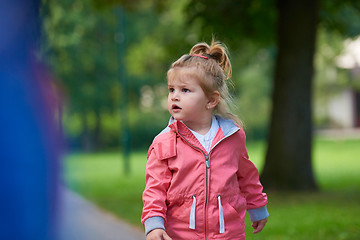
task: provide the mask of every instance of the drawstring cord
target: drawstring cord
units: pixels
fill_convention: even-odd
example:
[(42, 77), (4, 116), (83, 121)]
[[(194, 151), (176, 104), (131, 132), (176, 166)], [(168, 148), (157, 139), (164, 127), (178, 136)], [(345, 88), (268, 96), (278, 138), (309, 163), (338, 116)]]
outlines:
[(189, 228), (191, 229), (195, 229), (195, 217), (196, 201), (196, 196), (194, 195), (192, 196), (193, 200), (193, 201), (190, 214)]
[[(219, 210), (219, 219), (220, 229), (220, 233), (224, 233), (225, 231), (225, 226), (223, 212), (223, 208), (221, 202), (221, 195), (218, 195), (217, 198), (218, 198)], [(194, 195), (192, 196), (193, 200), (193, 201), (190, 214), (189, 227), (191, 229), (195, 229), (195, 219), (196, 201), (196, 196)]]
[(224, 233), (225, 231), (225, 226), (223, 212), (223, 208), (221, 202), (221, 197), (222, 196), (218, 195), (219, 212), (219, 219), (220, 229), (220, 233)]

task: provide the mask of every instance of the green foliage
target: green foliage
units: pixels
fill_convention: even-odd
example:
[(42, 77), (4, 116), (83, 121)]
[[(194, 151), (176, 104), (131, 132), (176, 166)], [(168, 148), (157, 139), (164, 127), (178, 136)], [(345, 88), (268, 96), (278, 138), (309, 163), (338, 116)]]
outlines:
[[(249, 1), (222, 1), (194, 0), (189, 2), (186, 10), (189, 23), (197, 22), (201, 25), (201, 36), (214, 34), (219, 36), (227, 42), (233, 50), (251, 54), (246, 57), (252, 64), (241, 64), (234, 67), (243, 70), (247, 68), (256, 70), (258, 52), (270, 52), (275, 42), (277, 18), (276, 5), (278, 1), (253, 0)], [(316, 56), (315, 104), (316, 112), (315, 120), (316, 126), (329, 127), (326, 110), (324, 108), (328, 100), (345, 87), (349, 87), (348, 77), (346, 72), (337, 68), (335, 63), (336, 57), (340, 54), (343, 47), (342, 43), (345, 38), (358, 36), (360, 32), (360, 5), (358, 1), (349, 0), (343, 1), (324, 0), (320, 5), (318, 50)], [(267, 126), (267, 119), (269, 115), (269, 94), (272, 84), (268, 84), (268, 79), (273, 78), (273, 74), (269, 75), (268, 66), (274, 67), (268, 62), (274, 62), (275, 56), (263, 62), (266, 66), (260, 65), (259, 71), (246, 70), (250, 75), (240, 75), (239, 78), (253, 75), (252, 82), (258, 81), (256, 90), (260, 90), (257, 95), (253, 95), (248, 101), (247, 94), (239, 96), (239, 104), (242, 109), (241, 115), (249, 125), (250, 134), (253, 135), (251, 131), (264, 133)], [(262, 117), (251, 117), (256, 115), (255, 108)], [(254, 51), (253, 44), (260, 50)], [(249, 85), (248, 92), (254, 86)]]
[[(65, 133), (72, 146), (78, 146), (82, 149), (91, 150), (113, 147), (120, 144), (121, 140), (124, 105), (123, 93), (127, 91), (129, 106), (129, 120), (132, 133), (133, 147), (145, 146), (166, 124), (169, 117), (162, 103), (166, 97), (166, 92), (157, 89), (162, 87), (166, 90), (165, 74), (170, 64), (169, 59), (173, 57), (171, 49), (177, 52), (176, 56), (181, 56), (177, 46), (183, 45), (183, 33), (186, 28), (182, 11), (185, 1), (169, 2), (165, 5), (170, 10), (160, 16), (156, 14), (155, 6), (150, 2), (144, 2), (137, 7), (137, 11), (125, 12), (119, 10), (119, 6), (112, 6), (116, 1), (96, 2), (94, 7), (92, 0), (80, 1), (43, 1), (42, 14), (44, 25), (44, 43), (42, 49), (42, 55), (52, 68), (66, 97), (63, 120)], [(144, 87), (151, 88), (153, 102), (150, 107), (143, 93)], [(127, 90), (124, 90), (124, 77), (127, 81)], [(125, 6), (129, 7), (130, 1), (124, 1)], [(161, 127), (155, 124), (160, 122), (165, 124)]]
[(157, 111), (155, 115), (154, 112), (142, 112), (136, 111), (132, 112), (132, 120), (130, 128), (132, 133), (131, 137), (132, 149), (147, 149), (150, 145), (157, 134), (167, 126), (169, 118), (167, 110), (163, 110)]
[(271, 105), (270, 100), (272, 69), (272, 62), (273, 58), (269, 49), (261, 49), (257, 50), (253, 50), (253, 56), (243, 56), (238, 52), (236, 52), (237, 55), (233, 56), (234, 73), (232, 79), (234, 83), (234, 98), (237, 108), (235, 111), (240, 117), (244, 123), (248, 140), (262, 139), (266, 138), (268, 121), (270, 114), (270, 109)]
[[(48, 8), (47, 15), (44, 16), (44, 27), (47, 37), (44, 52), (55, 72), (61, 80), (63, 87), (67, 94), (68, 99), (71, 103), (70, 112), (88, 111), (99, 108), (112, 109), (114, 105), (118, 100), (114, 94), (102, 94), (105, 92), (111, 92), (110, 89), (113, 88), (117, 81), (116, 76), (116, 67), (117, 63), (116, 48), (114, 41), (115, 22), (111, 19), (104, 17), (110, 12), (96, 12), (87, 2), (81, 1), (63, 1), (60, 3), (49, 1), (43, 8)], [(106, 29), (101, 27), (105, 25), (109, 26)]]
[(212, 34), (219, 36), (233, 48), (242, 48), (246, 46), (241, 45), (248, 41), (257, 43), (262, 46), (267, 46), (275, 41), (276, 26), (276, 16), (275, 1), (259, 0), (256, 1), (252, 0), (234, 1), (228, 0), (224, 1), (208, 0), (197, 0), (193, 1), (190, 1), (186, 9), (189, 23), (200, 22), (201, 26), (201, 36), (209, 36)]
[[(258, 139), (266, 136), (271, 105), (270, 97), (272, 89), (273, 68), (276, 52), (274, 45), (276, 20), (275, 1), (258, 0), (254, 1), (198, 1), (186, 0), (172, 1), (84, 0), (65, 1), (44, 0), (42, 8), (44, 31), (43, 56), (58, 77), (58, 84), (64, 93), (64, 113), (63, 120), (65, 133), (70, 142), (82, 149), (86, 149), (85, 143), (90, 140), (90, 150), (115, 148), (120, 145), (123, 128), (124, 92), (128, 93), (129, 109), (129, 118), (133, 148), (148, 146), (148, 142), (165, 126), (169, 116), (163, 105), (166, 100), (166, 73), (171, 63), (190, 50), (191, 46), (200, 41), (210, 41), (213, 35), (229, 47), (233, 68), (232, 91), (237, 108), (233, 110), (244, 121), (249, 139)], [(344, 36), (354, 36), (359, 34), (359, 7), (357, 1), (323, 1), (320, 18), (322, 27), (319, 36), (316, 63), (317, 70), (315, 92), (317, 112), (321, 112), (322, 105), (332, 94), (348, 84), (345, 72), (335, 68), (335, 57), (340, 53)], [(321, 114), (315, 119), (318, 125), (325, 125), (327, 121)], [(124, 84), (124, 76), (127, 80), (127, 88)]]
[[(336, 240), (340, 239), (349, 240), (357, 240), (360, 235), (360, 221), (358, 217), (360, 210), (358, 206), (360, 199), (360, 186), (357, 184), (360, 180), (358, 173), (360, 169), (360, 164), (356, 157), (360, 155), (359, 140), (336, 140), (316, 139), (314, 147), (314, 164), (316, 176), (323, 191), (319, 192), (300, 193), (292, 192), (268, 192), (269, 200), (268, 208), (270, 213), (270, 217), (266, 227), (261, 234), (255, 235), (251, 233), (252, 229), (248, 217), (246, 227), (247, 239), (264, 239), (285, 240), (289, 239), (310, 240), (327, 239)], [(140, 226), (140, 220), (142, 205), (141, 195), (145, 185), (144, 179), (146, 159), (146, 152), (137, 152), (132, 154), (130, 163), (132, 171), (130, 175), (124, 175), (122, 157), (120, 153), (78, 154), (69, 154), (64, 161), (64, 176), (66, 185), (100, 206), (135, 225)], [(252, 142), (247, 144), (250, 158), (261, 171), (266, 146), (265, 142)]]
[[(118, 62), (117, 51), (117, 46), (115, 43), (116, 22), (113, 17), (107, 16), (114, 16), (114, 11), (98, 11), (91, 6), (90, 0), (86, 1), (44, 1), (42, 14), (43, 20), (44, 30), (46, 37), (43, 47), (43, 56), (49, 63), (59, 80), (59, 85), (61, 85), (66, 101), (64, 115), (65, 129), (69, 137), (88, 139), (95, 139), (94, 142), (98, 141), (102, 123), (101, 117), (105, 114), (113, 113), (119, 105), (120, 99), (117, 89), (122, 89), (118, 82), (117, 69)], [(74, 123), (70, 120), (76, 118)]]
[(347, 37), (354, 37), (360, 35), (360, 5), (359, 1), (353, 0), (323, 0), (321, 4), (320, 14), (321, 24), (327, 31), (335, 33)]

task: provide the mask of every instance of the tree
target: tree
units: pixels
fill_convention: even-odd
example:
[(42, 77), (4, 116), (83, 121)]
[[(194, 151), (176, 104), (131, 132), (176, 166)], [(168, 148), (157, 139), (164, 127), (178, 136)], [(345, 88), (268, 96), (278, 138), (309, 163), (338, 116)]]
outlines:
[[(108, 0), (110, 1), (88, 0), (94, 2), (96, 7), (100, 9), (110, 8), (117, 4), (121, 4), (132, 11), (143, 11), (139, 16), (146, 17), (142, 20), (135, 20), (136, 14), (130, 16), (129, 30), (135, 36), (127, 51), (127, 69), (132, 78), (130, 92), (134, 92), (137, 98), (134, 102), (138, 102), (141, 85), (154, 85), (164, 81), (163, 74), (169, 65), (168, 59), (182, 54), (188, 50), (190, 46), (199, 40), (208, 39), (214, 34), (224, 41), (237, 56), (244, 55), (243, 59), (256, 52), (256, 48), (263, 49), (276, 59), (273, 80), (273, 110), (270, 124), (268, 149), (262, 179), (265, 186), (280, 189), (316, 189), (311, 163), (312, 101), (312, 91), (313, 59), (315, 51), (316, 34), (318, 25), (330, 32), (337, 32), (344, 36), (354, 36), (360, 33), (359, 15), (360, 2), (351, 0), (282, 1), (252, 0), (235, 1), (231, 0), (222, 0), (142, 1)], [(79, 62), (72, 59), (88, 59), (81, 64), (90, 63), (92, 58), (86, 50), (80, 58), (70, 57), (80, 44), (74, 44), (64, 51), (63, 45), (55, 47), (61, 70), (66, 75), (66, 69), (71, 69), (69, 62)], [(71, 17), (81, 26), (84, 22), (83, 18), (92, 20), (93, 12), (82, 17)], [(111, 59), (104, 55), (102, 50), (100, 57), (95, 53), (100, 63), (104, 63), (104, 72), (108, 71), (106, 59)], [(73, 72), (68, 71), (69, 85), (75, 87), (72, 96), (82, 97), (75, 85), (71, 85)], [(61, 39), (68, 43), (78, 38), (66, 33)], [(89, 37), (82, 39), (82, 43), (99, 45)], [(85, 86), (91, 85), (88, 77), (82, 79)], [(67, 16), (62, 19), (65, 25), (69, 21)], [(53, 28), (52, 33), (59, 33), (58, 29)], [(160, 13), (150, 12), (157, 8)], [(105, 101), (99, 106), (110, 103)], [(87, 19), (86, 24), (93, 23)], [(83, 67), (85, 74), (88, 68)], [(58, 15), (54, 14), (54, 22)], [(96, 95), (92, 94), (92, 101)], [(56, 6), (57, 2), (51, 1)]]
[[(67, 98), (64, 121), (65, 125), (76, 121), (80, 122), (79, 126), (75, 134), (78, 139), (80, 147), (84, 150), (91, 150), (98, 149), (102, 146), (101, 134), (104, 126), (102, 121), (103, 115), (116, 115), (116, 111), (119, 107), (121, 87), (117, 78), (118, 61), (115, 40), (116, 27), (115, 14), (112, 9), (102, 10), (97, 10), (90, 4), (92, 0), (82, 1), (56, 1), (48, 0), (43, 2), (42, 11), (42, 16), (44, 20), (44, 31), (46, 35), (45, 43), (43, 49), (43, 54), (59, 78), (59, 81), (64, 89)], [(113, 130), (113, 135), (118, 139), (118, 134)]]
[[(114, 147), (119, 145), (119, 135), (123, 135), (121, 127), (125, 119), (120, 108), (123, 103), (123, 95), (127, 95), (129, 99), (129, 112), (132, 146), (137, 148), (147, 146), (168, 120), (158, 121), (167, 111), (159, 104), (150, 104), (154, 108), (145, 110), (141, 107), (140, 100), (146, 86), (164, 83), (164, 74), (168, 66), (163, 59), (169, 59), (164, 50), (166, 46), (182, 41), (181, 34), (174, 33), (178, 28), (179, 3), (172, 3), (173, 8), (166, 17), (167, 21), (160, 20), (153, 4), (145, 1), (141, 5), (136, 1), (120, 1), (121, 6), (117, 6), (115, 1), (79, 0), (72, 1), (68, 0), (61, 1), (45, 0), (42, 6), (42, 16), (44, 20), (44, 41), (42, 54), (59, 78), (58, 81), (65, 93), (66, 98), (63, 121), (65, 131), (71, 145), (84, 150), (97, 150), (108, 147)], [(116, 10), (120, 7), (126, 7), (125, 26), (120, 26), (120, 13)], [(124, 86), (120, 76), (126, 68), (128, 75), (128, 92), (124, 91)], [(166, 91), (159, 94), (155, 86), (150, 97), (157, 99), (166, 95)], [(166, 44), (162, 44), (157, 36), (166, 40)], [(177, 37), (169, 41), (168, 35)], [(126, 47), (123, 46), (125, 34)]]
[[(360, 5), (358, 1), (337, 1), (323, 0), (320, 7), (318, 0), (311, 1), (285, 0), (270, 1), (262, 0), (226, 1), (207, 0), (192, 0), (188, 6), (188, 18), (190, 22), (200, 21), (203, 27), (203, 34), (208, 34), (216, 33), (231, 43), (234, 49), (237, 43), (239, 48), (249, 41), (255, 41), (259, 46), (271, 46), (276, 41), (277, 52), (273, 83), (273, 108), (269, 133), (268, 147), (264, 169), (261, 177), (264, 187), (288, 190), (312, 190), (317, 188), (313, 174), (311, 156), (312, 140), (312, 79), (314, 70), (313, 63), (315, 48), (317, 27), (319, 22), (330, 31), (336, 31), (346, 36), (353, 36), (360, 33), (358, 24)], [(275, 26), (277, 21), (277, 32)]]
[[(229, 28), (215, 28), (223, 34), (237, 40), (234, 36), (239, 35), (243, 36), (242, 45), (251, 40), (257, 42), (259, 47), (273, 44), (276, 39), (277, 52), (273, 85), (272, 110), (268, 141), (268, 147), (264, 169), (261, 177), (264, 187), (280, 189), (316, 189), (311, 163), (311, 86), (313, 71), (313, 58), (315, 50), (315, 41), (319, 10), (317, 1), (300, 1), (294, 0), (286, 1), (278, 0), (275, 5), (273, 1), (258, 1), (244, 1), (236, 3), (229, 1), (222, 2), (212, 1), (213, 5), (209, 4), (204, 7), (201, 12), (194, 12), (194, 5), (189, 6), (191, 16), (201, 16), (204, 22), (215, 22), (215, 26), (221, 25), (226, 26), (222, 21), (220, 16), (226, 16), (225, 20), (235, 28), (228, 34)], [(221, 10), (210, 20), (207, 14), (213, 6)], [(236, 13), (240, 13), (237, 18), (235, 18)]]
[(313, 61), (314, 57), (319, 8), (318, 1), (314, 0), (299, 1), (295, 0), (280, 0), (277, 2), (278, 16), (278, 23), (277, 38), (278, 54), (276, 60), (273, 91), (273, 104), (265, 165), (261, 176), (263, 184), (267, 187), (279, 189), (316, 189), (316, 185), (313, 173), (311, 159), (312, 133), (312, 114), (311, 109), (312, 103), (311, 98), (312, 80), (314, 69)]

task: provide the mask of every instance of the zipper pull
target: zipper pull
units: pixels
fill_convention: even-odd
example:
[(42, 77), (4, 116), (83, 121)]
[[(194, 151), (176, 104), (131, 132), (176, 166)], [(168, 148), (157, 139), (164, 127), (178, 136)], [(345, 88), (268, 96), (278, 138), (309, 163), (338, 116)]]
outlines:
[(208, 155), (205, 156), (206, 166), (208, 168), (210, 168), (210, 164), (209, 157)]

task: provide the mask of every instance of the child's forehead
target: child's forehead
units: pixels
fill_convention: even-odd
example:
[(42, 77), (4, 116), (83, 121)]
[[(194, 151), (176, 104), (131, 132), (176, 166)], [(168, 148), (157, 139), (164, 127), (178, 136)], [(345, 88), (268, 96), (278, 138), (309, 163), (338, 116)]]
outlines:
[(168, 84), (199, 84), (199, 75), (194, 68), (179, 68), (177, 69), (172, 69), (171, 74), (168, 75), (168, 80), (167, 78)]

